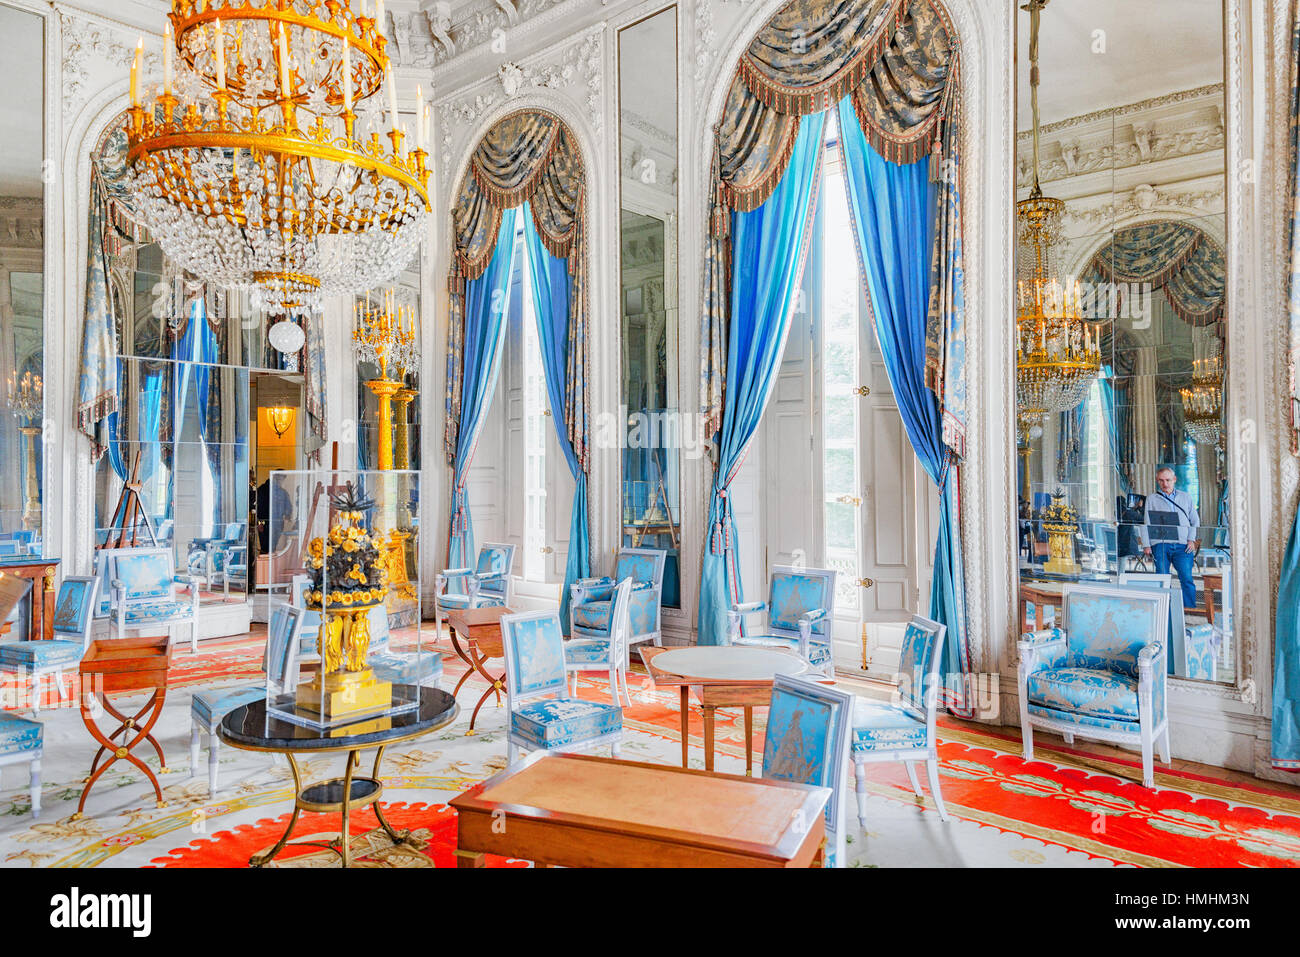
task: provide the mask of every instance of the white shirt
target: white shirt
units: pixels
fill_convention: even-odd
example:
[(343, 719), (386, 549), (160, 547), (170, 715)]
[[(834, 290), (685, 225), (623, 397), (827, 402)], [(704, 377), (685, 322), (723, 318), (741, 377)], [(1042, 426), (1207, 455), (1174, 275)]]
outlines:
[[(1145, 524), (1138, 529), (1139, 542), (1144, 547), (1149, 547), (1152, 542), (1159, 542), (1186, 544), (1197, 538), (1200, 521), (1198, 512), (1189, 494), (1176, 489), (1167, 495), (1158, 491), (1146, 497), (1144, 518)], [(1176, 520), (1176, 525), (1151, 521), (1153, 513), (1171, 513)], [(1153, 535), (1151, 528), (1156, 530)]]

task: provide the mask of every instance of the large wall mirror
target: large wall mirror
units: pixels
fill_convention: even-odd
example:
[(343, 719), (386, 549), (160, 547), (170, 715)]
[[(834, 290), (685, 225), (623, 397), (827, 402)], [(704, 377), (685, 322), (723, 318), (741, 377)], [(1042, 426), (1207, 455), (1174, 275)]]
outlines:
[[(1172, 601), (1170, 674), (1189, 679), (1234, 683), (1239, 665), (1233, 613), (1234, 584), (1226, 467), (1226, 328), (1235, 318), (1226, 308), (1224, 13), (1221, 0), (1153, 0), (1139, 4), (1107, 0), (1082, 5), (1051, 2), (1040, 14), (1037, 150), (1029, 78), (1030, 14), (1019, 12), (1017, 201), (1029, 200), (1037, 176), (1042, 196), (1064, 202), (1057, 231), (1035, 235), (1018, 216), (1017, 431), (1021, 625), (1042, 627), (1066, 582), (1083, 580), (1157, 588), (1165, 574)], [(1045, 270), (1051, 279), (1042, 293), (1033, 280)]]
[(44, 184), (42, 175), (44, 151), (44, 19), (39, 15), (0, 5), (0, 32), (6, 42), (6, 91), (0, 106), (0, 125), (6, 139), (0, 153), (0, 386), (4, 408), (0, 408), (0, 521), (0, 560), (41, 555), (44, 488), (42, 430), (44, 415)]
[[(152, 539), (172, 548), (177, 569), (200, 579), (202, 603), (246, 602), (249, 592), (264, 592), (274, 583), (270, 563), (290, 529), (270, 529), (269, 470), (303, 468), (306, 454), (316, 446), (306, 403), (306, 337), (301, 316), (286, 319), (252, 307), (249, 292), (213, 288), (178, 269), (134, 218), (125, 185), (124, 126), (111, 122), (92, 155), (91, 242), (101, 244), (107, 298), (87, 308), (112, 326), (118, 411), (108, 418), (108, 447), (95, 466), (95, 540), (98, 545), (121, 534), (118, 506), (129, 483), (138, 483), (143, 516), (129, 531), (138, 543)], [(270, 327), (288, 321), (298, 329), (280, 330), (272, 337)]]
[(662, 602), (665, 607), (681, 607), (680, 552), (680, 456), (684, 434), (679, 414), (677, 257), (678, 207), (678, 168), (677, 7), (669, 7), (619, 30), (619, 60), (621, 412), (626, 415), (626, 439), (622, 453), (622, 545), (661, 548), (667, 552)]

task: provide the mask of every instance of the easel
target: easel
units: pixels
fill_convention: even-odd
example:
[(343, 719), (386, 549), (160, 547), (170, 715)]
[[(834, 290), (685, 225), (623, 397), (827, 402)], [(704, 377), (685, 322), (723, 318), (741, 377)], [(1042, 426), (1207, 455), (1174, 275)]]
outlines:
[[(346, 490), (346, 486), (333, 485), (327, 486), (322, 482), (318, 481), (314, 490), (311, 504), (305, 522), (301, 525), (300, 540), (299, 565), (305, 565), (311, 539), (311, 531), (321, 497), (328, 494), (329, 510), (327, 525), (332, 526), (335, 518), (335, 510), (332, 503), (333, 497)], [(338, 469), (338, 442), (332, 442), (331, 474), (336, 476)]]
[[(134, 547), (138, 545), (138, 525), (136, 517), (137, 512), (148, 534), (151, 546), (156, 547), (158, 543), (151, 521), (140, 500), (141, 483), (138, 476), (141, 452), (137, 450), (134, 457), (130, 477), (124, 486), (111, 520), (105, 542), (96, 548), (117, 548)], [(128, 526), (130, 530), (129, 543), (127, 539)]]

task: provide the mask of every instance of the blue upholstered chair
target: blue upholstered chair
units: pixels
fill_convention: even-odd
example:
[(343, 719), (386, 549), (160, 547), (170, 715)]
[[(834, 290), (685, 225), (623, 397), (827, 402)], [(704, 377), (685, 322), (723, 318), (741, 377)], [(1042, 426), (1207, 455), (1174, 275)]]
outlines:
[(0, 643), (0, 671), (24, 676), (30, 680), (32, 711), (39, 710), (41, 682), (46, 675), (54, 676), (62, 698), (69, 695), (62, 676), (67, 671), (77, 671), (90, 642), (94, 608), (97, 603), (99, 581), (96, 577), (66, 576), (60, 586), (52, 626), (54, 640), (29, 640)]
[(0, 711), (0, 768), (13, 764), (25, 764), (29, 765), (31, 813), (35, 817), (39, 817), (41, 808), (40, 771), (43, 754), (43, 725), (39, 722)]
[(906, 629), (900, 654), (898, 685), (892, 702), (857, 698), (852, 719), (851, 751), (855, 774), (859, 822), (866, 829), (866, 764), (902, 760), (915, 794), (923, 798), (914, 767), (915, 762), (925, 761), (930, 792), (941, 820), (946, 822), (948, 818), (941, 791), (938, 772), (936, 724), (939, 697), (942, 686), (940, 665), (947, 626), (919, 616), (913, 616)]
[(854, 699), (852, 695), (807, 678), (779, 675), (773, 681), (764, 748), (762, 777), (827, 787), (833, 791), (825, 810), (827, 850), (823, 857), (824, 867), (846, 867), (845, 786), (850, 720)]
[(664, 573), (667, 553), (664, 549), (626, 547), (621, 549), (615, 562), (613, 577), (583, 579), (572, 584), (570, 594), (571, 637), (575, 638), (608, 640), (611, 619), (611, 601), (616, 582), (631, 578), (632, 588), (629, 610), (631, 635), (628, 639), (628, 650), (633, 645), (647, 641), (661, 645), (661, 604)]
[(441, 639), (441, 627), (448, 610), (490, 606), (509, 606), (513, 587), (511, 574), (515, 545), (507, 543), (484, 543), (480, 549), (475, 568), (446, 569), (435, 576), (434, 610), (437, 635)]
[(1187, 671), (1185, 639), (1186, 625), (1180, 585), (1172, 574), (1126, 571), (1119, 574), (1118, 586), (1122, 588), (1144, 588), (1166, 592), (1170, 594), (1169, 623), (1166, 635), (1167, 661), (1167, 674), (1185, 676)]
[[(392, 651), (389, 644), (390, 634), (386, 606), (380, 605), (371, 609), (368, 614), (371, 639), (368, 657), (368, 665), (379, 680), (401, 684), (438, 686), (443, 673), (442, 655), (436, 651), (426, 648), (419, 651)], [(311, 651), (315, 652), (315, 633), (312, 633)]]
[[(768, 601), (734, 604), (728, 615), (729, 644), (781, 648), (796, 652), (813, 669), (833, 676), (831, 634), (836, 571), (827, 569), (802, 569), (791, 566), (773, 566)], [(767, 611), (767, 628), (746, 634), (742, 631), (744, 616)]]
[(607, 631), (600, 637), (576, 637), (564, 642), (565, 669), (573, 674), (573, 696), (577, 696), (577, 676), (579, 672), (601, 671), (609, 674), (611, 699), (616, 707), (619, 703), (620, 685), (627, 705), (632, 706), (626, 678), (630, 624), (630, 608), (633, 583), (630, 578), (625, 578), (614, 587), (612, 599), (606, 601), (613, 609), (608, 615)]
[[(110, 569), (112, 596), (112, 620), (117, 639), (124, 637), (126, 632), (170, 627), (183, 624), (189, 624), (191, 653), (197, 653), (197, 623), (199, 603), (198, 585), (190, 575), (174, 575), (171, 551), (165, 548), (135, 548), (115, 551)], [(189, 592), (189, 600), (181, 600), (177, 594), (177, 585), (184, 585)]]
[[(1199, 679), (1213, 682), (1217, 680), (1217, 663), (1223, 640), (1223, 634), (1217, 626), (1206, 623), (1186, 627), (1184, 634), (1184, 645), (1181, 676), (1191, 679)], [(1177, 602), (1181, 608), (1181, 600)]]
[(622, 730), (622, 710), (618, 706), (585, 701), (569, 696), (563, 640), (558, 613), (550, 611), (505, 615), (500, 619), (506, 669), (508, 718), (507, 763), (513, 766), (517, 749), (568, 752), (609, 744), (614, 757), (618, 756)]
[(1064, 588), (1061, 627), (1028, 633), (1020, 640), (1019, 703), (1025, 761), (1033, 759), (1033, 727), (1060, 733), (1069, 745), (1076, 736), (1122, 744), (1141, 746), (1144, 786), (1153, 787), (1152, 748), (1158, 745), (1162, 762), (1169, 762), (1169, 732), (1166, 701), (1167, 667), (1168, 592), (1154, 590), (1069, 584)]
[[(264, 699), (267, 695), (267, 681), (227, 688), (197, 691), (192, 695), (191, 712), (191, 745), (190, 778), (197, 774), (202, 736), (207, 735), (209, 795), (215, 796), (218, 789), (219, 738), (217, 732), (221, 720), (236, 708)], [(299, 641), (304, 616), (302, 611), (283, 601), (273, 606), (268, 624), (268, 637), (281, 629), (288, 629), (290, 642)], [(297, 669), (297, 659), (295, 654), (292, 658), (293, 668)], [(264, 654), (262, 669), (266, 672), (267, 662)]]

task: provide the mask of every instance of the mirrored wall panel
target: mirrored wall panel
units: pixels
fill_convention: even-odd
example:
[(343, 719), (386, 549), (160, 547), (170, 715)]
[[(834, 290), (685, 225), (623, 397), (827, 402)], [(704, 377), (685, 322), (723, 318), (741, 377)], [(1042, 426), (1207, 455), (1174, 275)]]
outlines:
[(661, 602), (667, 607), (681, 607), (680, 555), (680, 455), (685, 431), (679, 413), (677, 268), (678, 176), (677, 8), (672, 6), (619, 31), (619, 61), (621, 384), (621, 414), (626, 417), (625, 443), (622, 452), (622, 513), (624, 546), (665, 549), (667, 556)]
[(1143, 4), (1049, 5), (1041, 12), (1037, 150), (1029, 75), (1029, 14), (1019, 13), (1018, 223), (1016, 317), (1018, 494), (1022, 624), (1032, 629), (1054, 614), (1064, 584), (1080, 581), (1170, 589), (1170, 674), (1216, 682), (1235, 682), (1238, 665), (1233, 615), (1234, 586), (1226, 464), (1226, 328), (1226, 270), (1223, 8), (1219, 0), (1155, 0)]
[(4, 404), (0, 412), (0, 562), (42, 555), (44, 372), (43, 312), (44, 308), (44, 185), (42, 175), (44, 148), (44, 22), (41, 16), (0, 5), (0, 35), (5, 38), (6, 87), (0, 106), (0, 130), (4, 130), (4, 144), (0, 151), (0, 387)]

